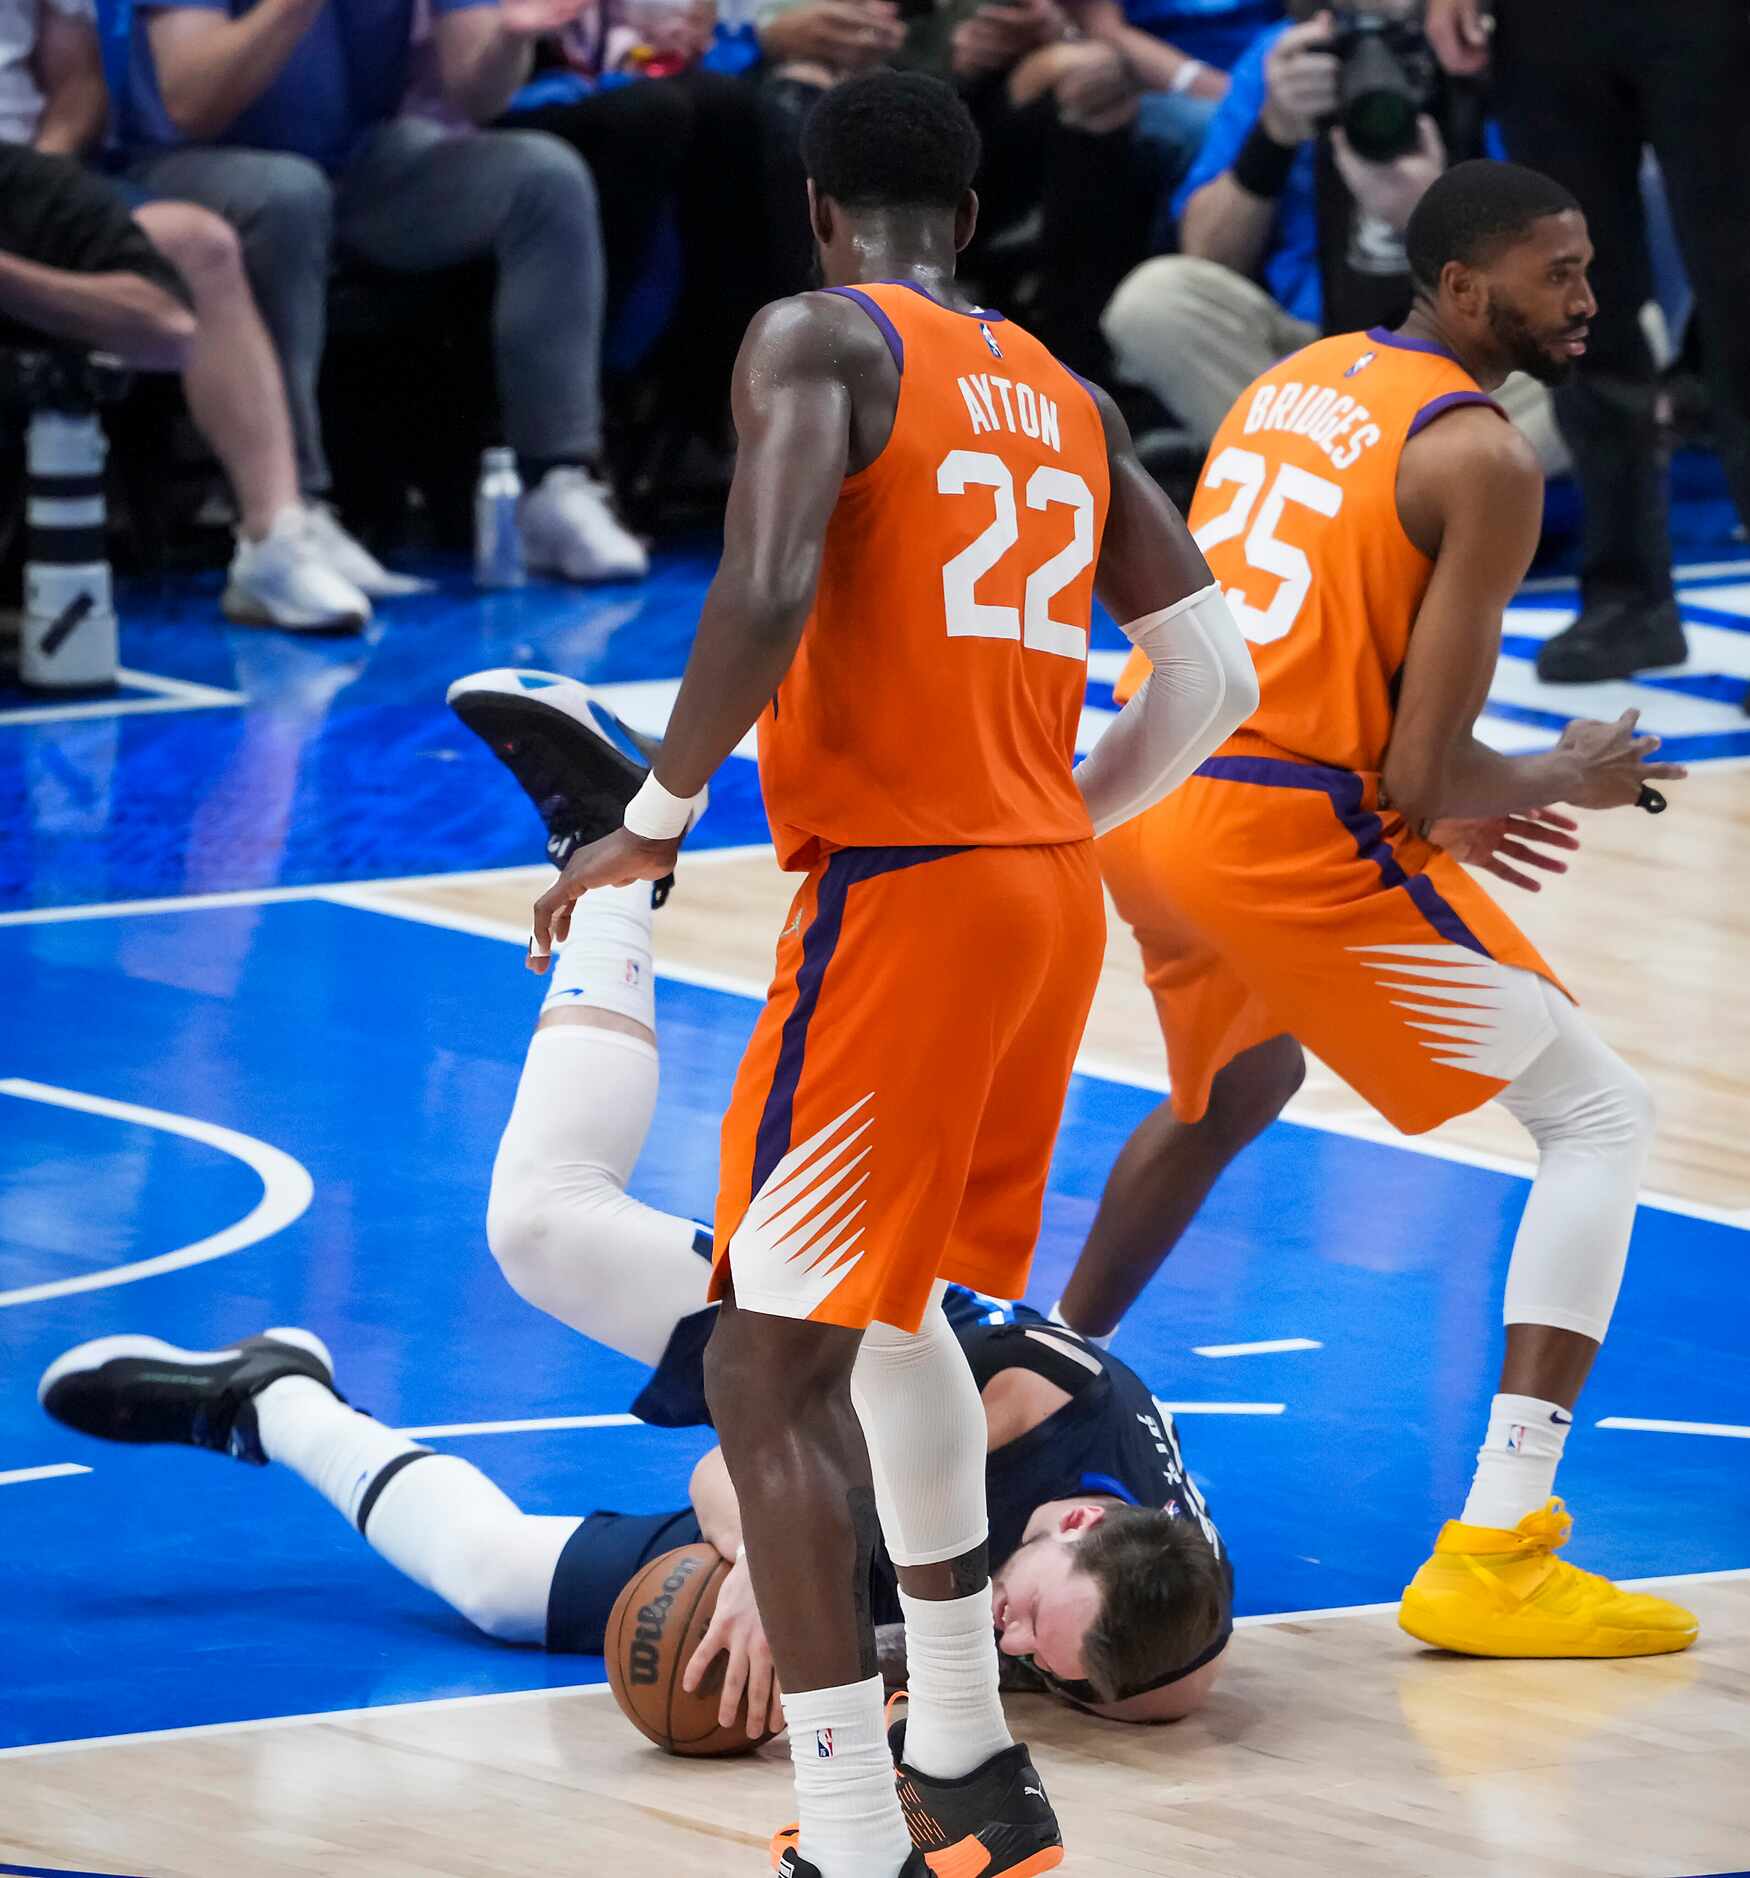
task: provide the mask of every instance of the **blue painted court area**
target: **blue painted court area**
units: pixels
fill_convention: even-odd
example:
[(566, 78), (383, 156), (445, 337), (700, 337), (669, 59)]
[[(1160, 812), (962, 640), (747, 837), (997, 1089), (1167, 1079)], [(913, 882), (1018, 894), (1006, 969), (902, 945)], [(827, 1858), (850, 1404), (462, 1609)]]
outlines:
[[(121, 595), (123, 664), (134, 677), (113, 700), (79, 701), (58, 717), (12, 693), (0, 698), (0, 910), (508, 866), (540, 857), (496, 762), (443, 706), (448, 681), (469, 670), (502, 665), (550, 667), (599, 685), (636, 725), (660, 730), (682, 669), (717, 544), (705, 541), (663, 554), (649, 582), (589, 591), (550, 585), (482, 596), (452, 570), (434, 593), (385, 605), (365, 635), (334, 638), (228, 628), (217, 614), (217, 578)], [(1543, 587), (1510, 615), (1505, 655), (1481, 730), (1505, 751), (1549, 746), (1573, 714), (1614, 716), (1632, 702), (1678, 761), (1750, 758), (1750, 723), (1741, 706), (1750, 678), (1750, 560), (1728, 547), (1721, 558), (1695, 563), (1679, 580), (1693, 654), (1687, 666), (1631, 685), (1542, 687), (1531, 668), (1539, 644), (1573, 615), (1572, 589)], [(734, 845), (767, 839), (752, 762), (727, 763), (696, 845)], [(1107, 721), (1124, 641), (1103, 616), (1096, 625), (1085, 742)]]
[[(553, 1326), (510, 1294), (486, 1251), (482, 1226), (489, 1171), (539, 994), (510, 945), (310, 899), (0, 926), (7, 1018), (0, 1081), (0, 1624), (0, 1745), (591, 1681), (600, 1664), (490, 1644), (383, 1564), (296, 1478), (190, 1452), (110, 1448), (55, 1427), (35, 1407), (35, 1376), (71, 1342), (126, 1329), (203, 1347), (276, 1323), (305, 1323), (329, 1340), (351, 1399), (401, 1427), (622, 1411), (643, 1372)], [(1281, 1124), (1238, 1166), (1119, 1344), (1169, 1402), (1281, 1404), (1280, 1414), (1182, 1414), (1183, 1444), (1235, 1554), (1242, 1612), (1317, 1608), (1392, 1598), (1463, 1493), (1499, 1350), (1498, 1297), (1523, 1182), (1501, 1173)], [(1750, 1425), (1744, 1234), (1721, 1223), (1645, 1208), (1620, 1311), (1582, 1413)], [(1580, 1427), (1561, 1482), (1580, 1515), (1579, 1560), (1624, 1576), (1750, 1567), (1746, 1442)], [(679, 1506), (704, 1436), (611, 1428), (446, 1438), (533, 1511)], [(636, 1191), (675, 1211), (709, 1211), (718, 1119), (754, 1006), (731, 993), (663, 982), (664, 1094)], [(1078, 1079), (1054, 1171), (1033, 1296), (1048, 1302), (1074, 1258), (1117, 1146), (1156, 1098), (1137, 1087)], [(102, 1104), (236, 1130), (307, 1169), (314, 1197), (294, 1224), (221, 1259), (101, 1288), (65, 1287), (222, 1233), (262, 1199), (263, 1183), (227, 1150)], [(1291, 1338), (1322, 1348), (1214, 1359), (1193, 1346)], [(508, 784), (490, 795), (495, 812), (527, 838)], [(11, 1482), (23, 1470), (90, 1468)]]

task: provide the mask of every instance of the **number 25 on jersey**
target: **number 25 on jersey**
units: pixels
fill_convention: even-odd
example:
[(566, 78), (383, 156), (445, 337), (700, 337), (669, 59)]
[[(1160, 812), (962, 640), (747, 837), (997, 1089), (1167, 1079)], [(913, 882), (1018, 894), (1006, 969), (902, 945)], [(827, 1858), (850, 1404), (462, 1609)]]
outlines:
[(936, 474), (939, 494), (959, 497), (974, 489), (990, 489), (996, 509), (992, 522), (968, 546), (945, 563), (942, 573), (947, 635), (1018, 640), (1029, 649), (1085, 661), (1089, 645), (1086, 627), (1052, 617), (1052, 602), (1094, 559), (1094, 497), (1083, 477), (1053, 465), (1038, 465), (1027, 480), (1024, 497), (1029, 510), (1042, 511), (1061, 506), (1071, 510), (1072, 532), (1068, 543), (1027, 575), (1021, 608), (978, 600), (975, 587), (1019, 541), (1019, 516), (1013, 475), (1005, 462), (993, 453), (956, 448), (943, 459)]
[(1249, 641), (1259, 644), (1275, 643), (1291, 630), (1311, 587), (1312, 567), (1304, 550), (1276, 536), (1290, 502), (1326, 518), (1335, 517), (1343, 502), (1342, 487), (1290, 463), (1281, 465), (1260, 508), (1258, 502), (1269, 466), (1258, 452), (1231, 446), (1222, 450), (1204, 471), (1203, 487), (1212, 491), (1233, 484), (1236, 493), (1228, 508), (1193, 531), (1196, 545), (1205, 553), (1244, 535), (1243, 552), (1247, 567), (1277, 580), (1276, 590), (1266, 606), (1257, 606), (1237, 587), (1224, 585), (1224, 594), (1236, 623)]

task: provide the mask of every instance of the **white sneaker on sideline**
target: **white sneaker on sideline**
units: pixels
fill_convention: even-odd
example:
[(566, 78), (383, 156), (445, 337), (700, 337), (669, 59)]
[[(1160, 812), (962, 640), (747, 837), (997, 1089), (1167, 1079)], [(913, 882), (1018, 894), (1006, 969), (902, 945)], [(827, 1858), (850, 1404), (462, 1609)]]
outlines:
[(267, 536), (257, 543), (239, 535), (220, 606), (226, 617), (237, 623), (295, 630), (358, 630), (373, 616), (370, 598), (333, 568), (313, 529), (308, 509), (291, 505), (278, 513)]
[(649, 565), (645, 549), (614, 515), (607, 486), (579, 467), (550, 469), (537, 488), (524, 496), (519, 516), (527, 570), (555, 574), (571, 581), (582, 582), (644, 578)]
[(320, 500), (307, 503), (313, 532), (329, 565), (358, 589), (372, 598), (395, 598), (434, 590), (435, 582), (390, 571), (345, 529), (332, 505)]

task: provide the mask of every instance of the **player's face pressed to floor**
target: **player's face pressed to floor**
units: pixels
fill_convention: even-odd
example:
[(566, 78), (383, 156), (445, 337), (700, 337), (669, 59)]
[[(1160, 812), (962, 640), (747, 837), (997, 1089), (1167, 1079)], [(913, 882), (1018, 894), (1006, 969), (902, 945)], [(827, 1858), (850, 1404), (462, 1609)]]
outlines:
[(1573, 211), (1541, 218), (1524, 238), (1512, 244), (1487, 269), (1485, 318), (1507, 365), (1552, 385), (1567, 380), (1584, 351), (1587, 329), (1597, 307), (1586, 277), (1593, 253), (1582, 215)]
[(1039, 1667), (1060, 1681), (1075, 1682), (1086, 1677), (1082, 1643), (1100, 1613), (1102, 1596), (1098, 1583), (1078, 1566), (1075, 1539), (1048, 1534), (1026, 1541), (992, 1580), (993, 1616), (1003, 1654), (1031, 1657)]

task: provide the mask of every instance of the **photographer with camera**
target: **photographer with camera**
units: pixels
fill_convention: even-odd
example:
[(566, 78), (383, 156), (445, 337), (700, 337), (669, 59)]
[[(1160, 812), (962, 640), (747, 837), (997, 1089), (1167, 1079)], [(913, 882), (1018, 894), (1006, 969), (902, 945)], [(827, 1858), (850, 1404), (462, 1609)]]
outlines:
[(1580, 619), (1540, 649), (1538, 676), (1553, 682), (1598, 681), (1682, 661), (1686, 650), (1672, 579), (1665, 468), (1660, 445), (1655, 364), (1641, 314), (1654, 294), (1647, 225), (1637, 184), (1644, 144), (1653, 147), (1698, 309), (1715, 444), (1740, 517), (1750, 524), (1750, 117), (1750, 11), (1741, 0), (1695, 0), (1661, 7), (1638, 0), (1495, 0), (1492, 36), (1483, 0), (1428, 0), (1427, 33), (1447, 70), (1468, 79), (1492, 73), (1491, 106), (1513, 159), (1537, 167), (1564, 184), (1584, 208), (1598, 253), (1592, 276), (1600, 307), (1576, 375), (1554, 400), (1583, 498)]
[[(1410, 305), (1411, 287), (1403, 237), (1412, 210), (1447, 164), (1482, 154), (1482, 111), (1476, 86), (1443, 74), (1423, 33), (1418, 0), (1377, 0), (1371, 7), (1292, 8), (1298, 19), (1260, 35), (1234, 69), (1230, 90), (1210, 126), (1201, 154), (1176, 198), (1182, 252), (1149, 259), (1123, 281), (1106, 309), (1102, 327), (1123, 374), (1151, 390), (1190, 432), (1186, 455), (1201, 451), (1244, 387), (1281, 358), (1329, 332), (1396, 324)], [(1497, 395), (1551, 471), (1565, 464), (1546, 389), (1517, 374)]]

